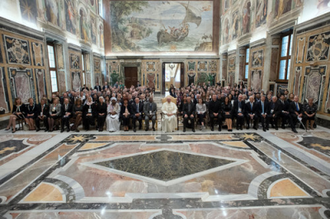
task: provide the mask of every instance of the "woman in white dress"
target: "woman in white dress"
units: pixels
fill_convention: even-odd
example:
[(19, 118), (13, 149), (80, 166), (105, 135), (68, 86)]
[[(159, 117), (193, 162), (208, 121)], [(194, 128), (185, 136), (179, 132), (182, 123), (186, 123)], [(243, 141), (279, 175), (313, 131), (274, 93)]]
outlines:
[(120, 116), (120, 107), (118, 103), (117, 104), (117, 99), (114, 97), (111, 98), (111, 102), (108, 106), (107, 111), (108, 113), (106, 121), (107, 129), (110, 132), (114, 132), (120, 129), (119, 114)]

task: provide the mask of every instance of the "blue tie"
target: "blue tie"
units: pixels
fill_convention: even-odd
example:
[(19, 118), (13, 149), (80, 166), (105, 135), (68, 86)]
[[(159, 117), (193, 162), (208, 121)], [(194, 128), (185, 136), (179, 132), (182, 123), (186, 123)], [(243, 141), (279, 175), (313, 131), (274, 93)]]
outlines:
[(251, 112), (253, 109), (253, 103), (251, 103)]
[(296, 110), (299, 111), (298, 104), (297, 102), (296, 105)]
[(262, 101), (262, 114), (264, 114), (264, 103)]

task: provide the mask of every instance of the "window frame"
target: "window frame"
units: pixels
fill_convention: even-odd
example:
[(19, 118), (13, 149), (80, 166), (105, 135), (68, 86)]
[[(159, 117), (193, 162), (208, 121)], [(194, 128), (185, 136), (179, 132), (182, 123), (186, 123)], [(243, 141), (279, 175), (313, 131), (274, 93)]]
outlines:
[[(249, 73), (248, 71), (248, 76), (246, 79), (245, 75), (246, 77), (246, 67), (248, 66), (249, 69), (250, 57), (250, 47), (246, 47), (245, 50), (245, 55), (244, 70), (244, 74), (243, 81), (248, 81), (249, 77)], [(247, 54), (247, 50), (249, 50), (249, 57), (248, 62), (246, 62), (247, 60), (247, 56), (246, 58)]]
[[(291, 61), (293, 50), (293, 46), (294, 45), (290, 45), (291, 43), (293, 44), (293, 39), (292, 41), (293, 35), (293, 31), (291, 30), (282, 34), (281, 35), (281, 42), (279, 48), (279, 53), (278, 66), (277, 77), (276, 81), (282, 83), (288, 83), (289, 79), (287, 79), (288, 73), (288, 69), (289, 61), (290, 59), (290, 69), (292, 64), (291, 62), (292, 60)], [(283, 38), (288, 36), (288, 42), (286, 56), (283, 56), (282, 58), (282, 46)], [(282, 61), (285, 60), (286, 62), (284, 75), (284, 79), (280, 79), (280, 71), (281, 61)], [(291, 46), (291, 56), (290, 53), (290, 46)]]
[[(54, 94), (58, 92), (59, 92), (59, 86), (57, 66), (57, 65), (56, 48), (54, 43), (50, 42), (47, 42), (47, 54), (49, 70), (49, 74), (51, 81), (51, 86), (52, 94)], [(49, 54), (48, 46), (49, 46), (53, 47), (54, 55), (54, 59), (55, 67), (50, 67), (50, 63)], [(52, 82), (51, 71), (55, 71), (56, 77), (56, 79), (57, 91), (53, 92), (53, 87)]]

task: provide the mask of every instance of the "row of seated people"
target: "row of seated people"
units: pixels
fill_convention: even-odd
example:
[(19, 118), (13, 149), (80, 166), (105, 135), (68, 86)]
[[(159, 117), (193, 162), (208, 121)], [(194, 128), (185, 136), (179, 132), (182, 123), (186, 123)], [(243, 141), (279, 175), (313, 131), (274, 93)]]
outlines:
[[(303, 105), (298, 102), (298, 96), (294, 96), (293, 100), (288, 101), (282, 94), (279, 101), (276, 95), (267, 100), (265, 95), (261, 96), (260, 100), (255, 100), (254, 96), (250, 96), (248, 100), (243, 100), (243, 95), (239, 95), (237, 99), (230, 101), (228, 96), (223, 99), (218, 99), (216, 95), (213, 95), (211, 101), (204, 103), (201, 98), (193, 101), (191, 97), (187, 97), (186, 102), (181, 104), (181, 114), (183, 117), (185, 131), (189, 123), (193, 125), (196, 117), (201, 124), (201, 128), (204, 128), (207, 110), (212, 132), (216, 121), (219, 126), (218, 130), (221, 131), (222, 123), (224, 120), (229, 132), (232, 131), (232, 124), (234, 119), (236, 119), (236, 128), (243, 130), (244, 123), (246, 122), (246, 127), (248, 130), (253, 123), (253, 127), (256, 131), (261, 121), (263, 131), (269, 130), (269, 124), (278, 131), (278, 120), (282, 119), (282, 128), (285, 129), (285, 123), (289, 124), (293, 132), (297, 133), (296, 124), (301, 121), (306, 125), (304, 127), (313, 129), (316, 115), (317, 107), (312, 98), (309, 99), (307, 103)], [(193, 133), (195, 131), (195, 127), (191, 125)]]
[(16, 120), (24, 120), (30, 130), (35, 130), (38, 132), (40, 129), (40, 122), (44, 122), (45, 130), (51, 132), (58, 129), (56, 123), (60, 123), (62, 133), (66, 129), (68, 133), (71, 130), (79, 131), (78, 127), (83, 123), (84, 129), (89, 130), (90, 126), (96, 126), (96, 129), (102, 132), (106, 121), (106, 130), (112, 132), (119, 130), (122, 121), (125, 131), (128, 131), (128, 125), (131, 118), (133, 125), (136, 132), (136, 121), (140, 122), (139, 123), (140, 130), (142, 126), (142, 119), (144, 118), (147, 132), (149, 129), (149, 121), (152, 120), (152, 128), (155, 132), (155, 124), (156, 120), (157, 106), (153, 101), (153, 97), (151, 97), (145, 102), (140, 101), (138, 97), (133, 101), (129, 102), (128, 99), (124, 99), (123, 102), (118, 103), (115, 97), (110, 98), (106, 97), (110, 100), (106, 102), (102, 95), (98, 100), (94, 102), (91, 96), (84, 102), (78, 97), (73, 104), (68, 97), (64, 98), (63, 102), (61, 105), (58, 97), (55, 97), (49, 105), (47, 98), (42, 98), (39, 105), (34, 103), (33, 98), (29, 98), (28, 103), (23, 105), (20, 98), (16, 98), (6, 131), (12, 128), (12, 132), (16, 133)]

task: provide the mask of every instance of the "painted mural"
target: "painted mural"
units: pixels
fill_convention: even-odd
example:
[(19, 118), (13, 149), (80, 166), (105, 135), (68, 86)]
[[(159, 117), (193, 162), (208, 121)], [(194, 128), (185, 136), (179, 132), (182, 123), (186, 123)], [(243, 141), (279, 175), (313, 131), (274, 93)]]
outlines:
[(56, 26), (60, 26), (60, 14), (59, 1), (47, 0), (45, 0), (45, 9), (46, 17), (47, 21)]
[(96, 45), (97, 41), (97, 31), (96, 20), (95, 16), (91, 15), (90, 18), (91, 33), (91, 37), (92, 43)]
[(32, 23), (36, 24), (37, 22), (38, 13), (38, 9), (37, 5), (36, 0), (21, 0), (19, 1), (20, 5), (20, 9), (22, 18), (26, 21)]
[(81, 39), (85, 41), (89, 41), (90, 39), (90, 30), (89, 17), (86, 11), (82, 8), (79, 10), (80, 20), (79, 18), (80, 35)]
[(240, 15), (239, 17), (239, 12), (238, 10), (236, 11), (232, 14), (232, 38), (233, 40), (239, 37), (241, 29), (240, 24), (241, 24)]
[(256, 10), (255, 23), (256, 27), (259, 27), (265, 23), (266, 23), (267, 16), (268, 12), (268, 0), (256, 0)]
[(11, 37), (9, 36), (5, 36), (4, 39), (5, 39), (5, 43), (7, 56), (7, 62), (10, 64), (23, 64), (28, 65), (30, 64), (29, 43), (27, 40), (23, 40), (16, 38)]
[(213, 31), (213, 1), (110, 1), (111, 21), (111, 28), (112, 52), (122, 52), (139, 51), (143, 52), (154, 51), (158, 52), (167, 51), (177, 52), (188, 51), (212, 51)]
[(274, 15), (277, 19), (278, 18), (284, 14), (290, 11), (292, 7), (292, 0), (275, 0), (275, 11)]
[(247, 1), (244, 6), (243, 10), (242, 21), (242, 33), (245, 34), (249, 33), (250, 31), (250, 26), (251, 24), (250, 25), (251, 20), (250, 22), (251, 16), (251, 2), (249, 1)]
[(77, 16), (76, 5), (74, 0), (64, 0), (66, 23), (66, 30), (71, 33), (74, 34), (76, 34), (76, 32), (77, 26), (76, 28), (77, 23), (76, 18)]
[(312, 36), (309, 39), (307, 54), (307, 61), (323, 61), (328, 60), (329, 56), (330, 33), (330, 32), (325, 32), (327, 33), (323, 33)]

